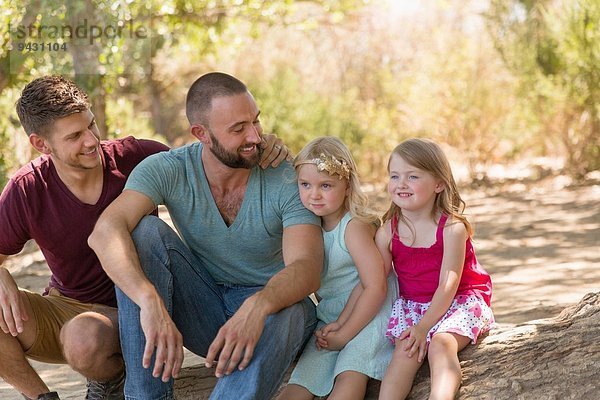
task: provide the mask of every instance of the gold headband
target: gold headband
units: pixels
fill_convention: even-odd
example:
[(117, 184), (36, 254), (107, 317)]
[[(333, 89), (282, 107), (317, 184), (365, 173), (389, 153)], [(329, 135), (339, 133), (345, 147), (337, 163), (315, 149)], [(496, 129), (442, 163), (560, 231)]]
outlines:
[(349, 179), (350, 173), (350, 169), (348, 165), (345, 160), (339, 160), (334, 156), (321, 153), (319, 157), (297, 163), (296, 167), (297, 166), (308, 164), (313, 164), (317, 166), (317, 170), (321, 172), (325, 171), (329, 173), (329, 175), (338, 175), (339, 179)]

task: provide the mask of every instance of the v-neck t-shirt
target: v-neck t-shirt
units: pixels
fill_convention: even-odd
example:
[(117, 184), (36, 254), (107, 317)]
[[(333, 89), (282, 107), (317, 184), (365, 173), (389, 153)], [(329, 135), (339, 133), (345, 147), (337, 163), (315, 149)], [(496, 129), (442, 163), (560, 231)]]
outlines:
[(218, 284), (253, 286), (265, 285), (269, 279), (283, 268), (282, 240), (284, 229), (296, 224), (311, 224), (320, 226), (320, 220), (301, 204), (294, 169), (288, 161), (275, 168), (252, 168), (241, 207), (233, 223), (228, 226), (223, 219), (212, 196), (201, 158), (203, 148), (200, 142), (149, 157), (134, 170), (127, 182), (125, 189), (133, 190), (148, 196), (157, 206), (164, 204), (169, 212), (173, 223), (183, 241), (207, 270)]
[(0, 197), (0, 254), (11, 255), (18, 253), (29, 239), (34, 239), (43, 254), (52, 273), (46, 292), (55, 287), (62, 295), (83, 302), (116, 306), (114, 285), (104, 271), (94, 251), (88, 246), (87, 241), (101, 213), (122, 191), (128, 176), (135, 166), (148, 155), (167, 150), (167, 146), (158, 142), (130, 137), (124, 139), (101, 141), (100, 146), (103, 165), (103, 186), (101, 194), (96, 204), (86, 204), (79, 200), (60, 179), (50, 156), (42, 155), (20, 168), (9, 181)]

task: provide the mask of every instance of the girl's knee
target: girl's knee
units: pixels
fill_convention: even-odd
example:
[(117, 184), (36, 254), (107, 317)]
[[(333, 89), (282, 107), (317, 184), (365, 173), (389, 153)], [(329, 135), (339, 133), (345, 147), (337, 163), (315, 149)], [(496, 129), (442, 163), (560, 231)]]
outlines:
[(344, 371), (335, 378), (334, 386), (329, 398), (333, 400), (344, 399), (363, 399), (366, 392), (367, 385), (369, 378), (368, 376), (356, 371)]
[(429, 358), (443, 355), (446, 356), (456, 356), (458, 352), (468, 345), (471, 340), (467, 337), (451, 333), (444, 332), (433, 335), (432, 339), (429, 345)]
[(337, 375), (335, 381), (337, 386), (339, 384), (351, 386), (359, 388), (363, 386), (366, 388), (367, 383), (370, 378), (366, 375), (356, 371), (344, 371)]

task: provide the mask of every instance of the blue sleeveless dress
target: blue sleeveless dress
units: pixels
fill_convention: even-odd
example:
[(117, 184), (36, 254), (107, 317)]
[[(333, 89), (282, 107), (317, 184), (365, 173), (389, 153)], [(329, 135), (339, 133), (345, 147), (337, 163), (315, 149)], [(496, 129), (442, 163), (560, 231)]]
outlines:
[[(307, 344), (291, 376), (289, 383), (303, 386), (316, 396), (324, 396), (330, 393), (337, 375), (345, 371), (356, 371), (375, 379), (381, 380), (390, 361), (394, 346), (385, 337), (389, 317), (397, 293), (397, 278), (391, 272), (388, 281), (388, 292), (384, 304), (378, 314), (340, 351), (317, 350), (314, 335)], [(318, 329), (323, 326), (336, 320), (343, 309), (353, 289), (360, 282), (358, 272), (345, 244), (344, 235), (347, 226), (352, 216), (347, 212), (336, 228), (329, 232), (323, 231), (325, 250), (325, 267), (321, 279), (321, 286), (317, 293), (321, 300), (317, 306)]]

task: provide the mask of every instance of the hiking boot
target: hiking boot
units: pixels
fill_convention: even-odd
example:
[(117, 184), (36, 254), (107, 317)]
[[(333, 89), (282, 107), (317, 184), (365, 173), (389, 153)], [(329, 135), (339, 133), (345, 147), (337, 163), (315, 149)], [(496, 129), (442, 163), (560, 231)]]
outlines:
[(102, 382), (92, 380), (88, 379), (86, 386), (87, 387), (86, 400), (123, 400), (124, 396), (123, 392), (125, 380), (125, 375), (123, 372), (119, 377), (113, 380)]
[(49, 392), (38, 396), (37, 400), (60, 400), (60, 399), (57, 392), (53, 391), (55, 392)]
[[(60, 400), (60, 399), (57, 392), (49, 392), (47, 393), (46, 393), (38, 395), (37, 400)], [(24, 398), (30, 400), (27, 396), (23, 395)]]

